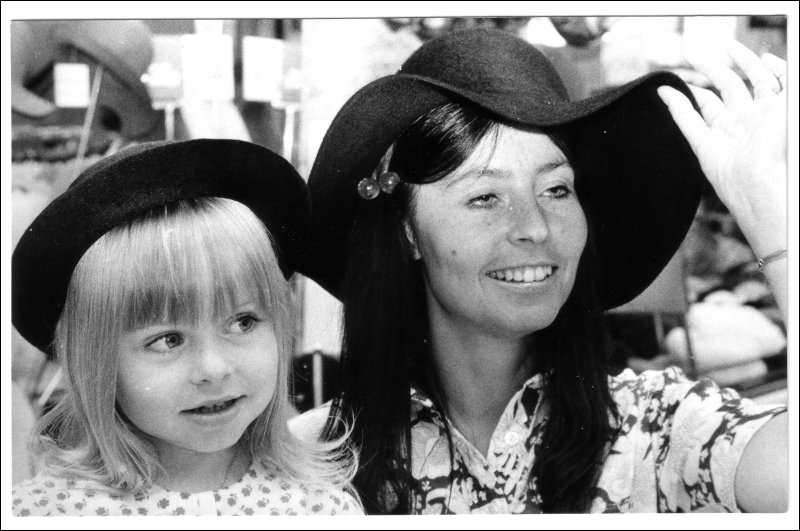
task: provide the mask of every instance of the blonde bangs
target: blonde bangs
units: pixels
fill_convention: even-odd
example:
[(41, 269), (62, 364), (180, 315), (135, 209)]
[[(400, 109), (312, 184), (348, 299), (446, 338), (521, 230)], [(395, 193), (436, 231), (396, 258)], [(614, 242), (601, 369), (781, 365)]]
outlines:
[(121, 330), (130, 330), (160, 322), (196, 323), (205, 318), (219, 319), (229, 316), (245, 303), (256, 304), (272, 321), (279, 321), (286, 310), (286, 283), (281, 275), (271, 241), (262, 224), (248, 208), (233, 200), (216, 198), (180, 201), (149, 212), (135, 221), (111, 231), (95, 244), (106, 263), (105, 271), (101, 275), (108, 283), (109, 303)]

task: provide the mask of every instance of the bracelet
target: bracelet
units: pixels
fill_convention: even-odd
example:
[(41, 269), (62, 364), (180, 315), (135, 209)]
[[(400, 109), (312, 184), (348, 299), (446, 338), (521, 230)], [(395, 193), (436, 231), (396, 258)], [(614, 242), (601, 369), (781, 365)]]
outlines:
[(757, 260), (757, 266), (759, 271), (763, 271), (764, 267), (769, 263), (783, 257), (787, 255), (787, 249), (783, 249), (772, 253), (768, 255), (763, 258)]

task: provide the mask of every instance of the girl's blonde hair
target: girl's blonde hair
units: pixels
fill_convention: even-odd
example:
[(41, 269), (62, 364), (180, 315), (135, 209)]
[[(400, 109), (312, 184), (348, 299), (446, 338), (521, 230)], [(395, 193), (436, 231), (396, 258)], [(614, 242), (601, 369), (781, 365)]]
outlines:
[(35, 449), (51, 472), (93, 479), (120, 493), (135, 491), (151, 485), (160, 464), (146, 435), (126, 419), (116, 404), (118, 354), (117, 341), (123, 332), (164, 319), (197, 323), (202, 317), (230, 315), (237, 303), (255, 300), (270, 318), (278, 341), (278, 381), (270, 404), (247, 428), (238, 445), (253, 458), (270, 461), (286, 476), (307, 483), (346, 488), (355, 473), (356, 459), (354, 450), (342, 442), (346, 439), (323, 443), (298, 439), (288, 429), (287, 422), (293, 411), (288, 398), (294, 324), (289, 283), (283, 278), (269, 232), (249, 208), (231, 199), (205, 198), (177, 202), (155, 209), (126, 224), (111, 229), (88, 249), (74, 270), (55, 336), (55, 351), (64, 372), (67, 394), (40, 422)]

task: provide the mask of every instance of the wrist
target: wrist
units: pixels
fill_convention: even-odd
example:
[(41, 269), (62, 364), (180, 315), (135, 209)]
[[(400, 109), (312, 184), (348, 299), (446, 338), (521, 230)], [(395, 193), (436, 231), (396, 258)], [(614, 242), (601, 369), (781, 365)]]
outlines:
[(781, 203), (773, 202), (769, 204), (754, 204), (750, 202), (729, 207), (731, 214), (755, 255), (759, 259), (778, 251), (787, 248), (788, 234), (788, 222), (784, 199)]
[(786, 259), (788, 255), (788, 250), (784, 248), (757, 259), (757, 266), (759, 270), (763, 272), (766, 266), (779, 260)]

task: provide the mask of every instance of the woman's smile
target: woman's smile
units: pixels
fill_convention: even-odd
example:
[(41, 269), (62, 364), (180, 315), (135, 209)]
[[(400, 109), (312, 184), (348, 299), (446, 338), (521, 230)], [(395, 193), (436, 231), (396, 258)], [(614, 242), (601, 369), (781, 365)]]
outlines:
[(558, 268), (552, 265), (538, 265), (536, 266), (527, 266), (509, 267), (491, 271), (487, 274), (490, 278), (502, 281), (507, 283), (524, 284), (528, 284), (541, 283), (553, 275), (554, 271)]

